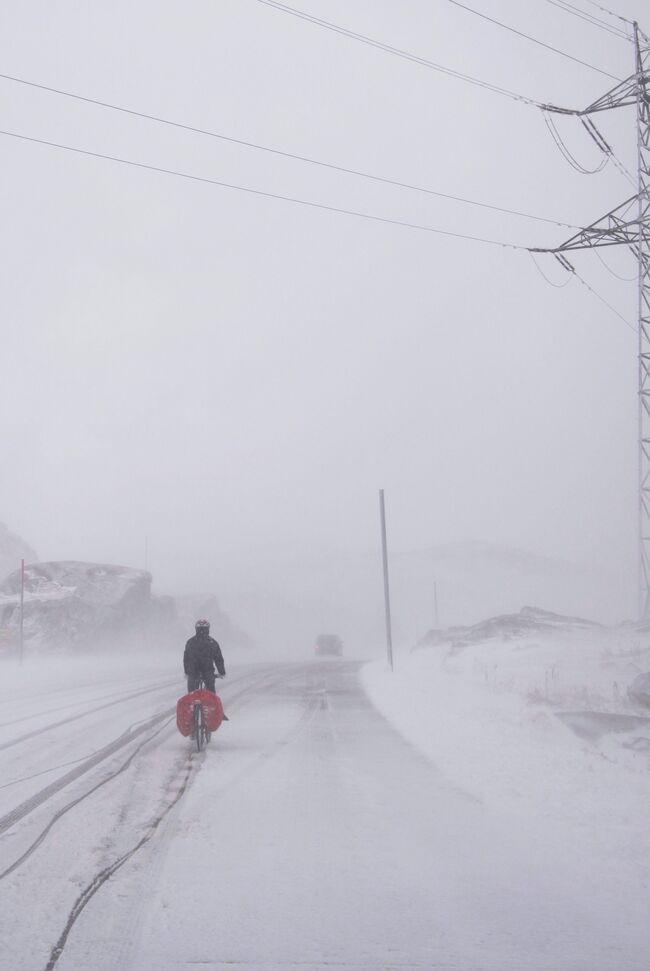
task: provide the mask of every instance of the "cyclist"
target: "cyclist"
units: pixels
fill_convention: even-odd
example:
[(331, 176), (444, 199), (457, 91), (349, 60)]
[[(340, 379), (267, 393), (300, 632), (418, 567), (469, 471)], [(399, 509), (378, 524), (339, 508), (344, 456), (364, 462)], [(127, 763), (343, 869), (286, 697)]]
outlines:
[(188, 684), (188, 693), (198, 689), (200, 679), (203, 679), (206, 689), (214, 693), (215, 689), (215, 677), (214, 664), (220, 677), (224, 677), (226, 672), (222, 653), (218, 642), (210, 636), (210, 624), (208, 620), (203, 619), (196, 621), (195, 628), (196, 634), (188, 640), (185, 647), (183, 662)]

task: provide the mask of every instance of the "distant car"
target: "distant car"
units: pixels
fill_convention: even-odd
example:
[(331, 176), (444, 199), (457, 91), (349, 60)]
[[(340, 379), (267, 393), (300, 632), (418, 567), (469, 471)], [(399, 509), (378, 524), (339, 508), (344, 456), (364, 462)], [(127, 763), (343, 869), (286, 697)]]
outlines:
[(321, 634), (316, 638), (315, 649), (316, 656), (342, 656), (342, 643), (341, 639), (338, 635), (330, 634)]

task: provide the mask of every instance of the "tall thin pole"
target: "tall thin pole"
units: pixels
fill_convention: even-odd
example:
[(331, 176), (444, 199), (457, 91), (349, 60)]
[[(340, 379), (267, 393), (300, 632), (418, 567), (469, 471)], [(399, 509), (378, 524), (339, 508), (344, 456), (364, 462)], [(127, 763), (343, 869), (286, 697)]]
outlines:
[(434, 615), (435, 627), (437, 630), (439, 626), (438, 605), (438, 600), (437, 581), (434, 581)]
[(650, 109), (647, 99), (646, 69), (650, 63), (647, 43), (642, 47), (639, 26), (634, 23), (635, 43), (638, 176), (638, 236), (637, 240), (638, 282), (638, 460), (639, 467), (638, 510), (639, 558), (639, 617), (644, 618), (650, 614), (650, 238), (648, 217), (650, 210)]
[(385, 612), (386, 634), (388, 661), (392, 672), (393, 668), (392, 630), (389, 588), (388, 560), (385, 510), (384, 491), (382, 488), (379, 492), (380, 506), (380, 514), (382, 541), (383, 569)]
[(25, 563), (24, 559), (21, 559), (21, 569), (20, 600), (20, 626), (19, 649), (19, 658), (21, 665), (23, 661), (24, 641), (24, 596), (25, 574)]
[(641, 122), (642, 68), (638, 30), (638, 25), (634, 23), (635, 41), (635, 67), (637, 75), (637, 150), (638, 172), (638, 250), (637, 254), (638, 274), (638, 451), (638, 601), (637, 609), (638, 617), (642, 619), (646, 610), (647, 570), (644, 537), (644, 462), (643, 439), (644, 430), (643, 409), (644, 374), (643, 363), (643, 308), (642, 299), (643, 277), (643, 237), (642, 216), (643, 208), (642, 191), (643, 187), (641, 167), (642, 163)]

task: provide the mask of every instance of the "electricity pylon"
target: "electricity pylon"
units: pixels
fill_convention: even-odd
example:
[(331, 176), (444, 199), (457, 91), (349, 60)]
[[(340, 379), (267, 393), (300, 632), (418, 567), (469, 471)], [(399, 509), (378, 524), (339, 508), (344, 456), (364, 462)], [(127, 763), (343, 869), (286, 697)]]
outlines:
[(555, 248), (534, 248), (530, 252), (554, 254), (567, 271), (576, 272), (564, 253), (607, 246), (628, 245), (636, 257), (638, 270), (638, 589), (640, 618), (650, 618), (650, 40), (634, 22), (635, 72), (585, 109), (573, 110), (547, 105), (545, 111), (586, 117), (597, 112), (635, 105), (637, 120), (638, 193)]

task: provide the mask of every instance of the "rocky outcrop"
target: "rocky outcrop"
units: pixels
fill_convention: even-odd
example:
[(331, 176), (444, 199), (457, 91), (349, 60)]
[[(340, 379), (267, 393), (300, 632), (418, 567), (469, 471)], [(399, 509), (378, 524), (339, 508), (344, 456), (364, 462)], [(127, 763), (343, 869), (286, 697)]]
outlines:
[[(151, 575), (147, 572), (120, 566), (72, 561), (54, 561), (27, 565), (25, 573), (24, 634), (26, 648), (45, 649), (95, 650), (154, 647), (180, 639), (181, 632), (173, 599), (151, 597)], [(0, 628), (15, 641), (20, 621), (20, 571), (14, 571), (0, 585)]]

